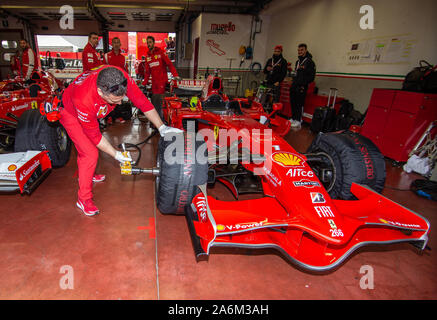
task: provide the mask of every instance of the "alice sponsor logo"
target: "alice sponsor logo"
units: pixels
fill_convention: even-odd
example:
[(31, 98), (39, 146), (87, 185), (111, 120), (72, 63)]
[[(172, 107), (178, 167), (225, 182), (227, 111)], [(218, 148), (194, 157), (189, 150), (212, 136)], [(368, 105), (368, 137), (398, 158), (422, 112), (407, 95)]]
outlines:
[(286, 175), (292, 177), (314, 177), (314, 172), (312, 171), (308, 171), (304, 169), (289, 169)]

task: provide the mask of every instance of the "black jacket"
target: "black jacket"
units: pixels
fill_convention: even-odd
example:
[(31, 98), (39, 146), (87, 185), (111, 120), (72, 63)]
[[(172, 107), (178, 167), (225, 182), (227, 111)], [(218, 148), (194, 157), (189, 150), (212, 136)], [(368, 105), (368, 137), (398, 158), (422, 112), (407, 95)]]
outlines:
[[(272, 85), (277, 82), (282, 82), (284, 79), (287, 73), (287, 61), (283, 58), (282, 54), (278, 56), (274, 56), (267, 61), (265, 66), (264, 69), (264, 74), (267, 74), (266, 78), (267, 84)], [(271, 71), (267, 71), (267, 66), (274, 66), (272, 70)]]
[(295, 64), (295, 69), (296, 73), (293, 79), (292, 85), (293, 87), (298, 86), (308, 86), (308, 84), (314, 81), (316, 72), (316, 67), (314, 62), (312, 59), (312, 55), (308, 52), (304, 57), (299, 57)]

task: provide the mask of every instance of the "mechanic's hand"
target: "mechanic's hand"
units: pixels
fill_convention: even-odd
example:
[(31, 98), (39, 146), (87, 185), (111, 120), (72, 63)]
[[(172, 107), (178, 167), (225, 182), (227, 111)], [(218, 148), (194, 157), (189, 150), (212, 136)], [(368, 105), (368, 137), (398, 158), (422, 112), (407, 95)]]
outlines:
[(130, 153), (127, 151), (126, 150), (127, 157), (120, 151), (116, 151), (115, 157), (113, 157), (121, 163), (128, 162), (132, 162), (132, 159)]
[(161, 136), (162, 137), (163, 137), (168, 133), (181, 133), (184, 131), (173, 127), (170, 127), (163, 124), (158, 130)]
[(172, 78), (176, 81), (180, 81), (183, 79), (179, 76)]

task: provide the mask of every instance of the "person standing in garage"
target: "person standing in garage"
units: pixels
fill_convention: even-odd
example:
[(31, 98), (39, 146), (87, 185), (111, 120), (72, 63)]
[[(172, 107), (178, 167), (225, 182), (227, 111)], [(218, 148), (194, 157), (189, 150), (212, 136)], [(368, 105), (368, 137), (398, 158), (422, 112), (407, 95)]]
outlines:
[(290, 100), (292, 112), (292, 117), (290, 120), (292, 128), (300, 129), (302, 121), (302, 116), (307, 90), (310, 83), (314, 81), (316, 71), (316, 67), (311, 55), (307, 49), (307, 45), (302, 43), (298, 45), (298, 59), (295, 64), (295, 69), (292, 74), (293, 78), (292, 84), (290, 90)]
[(282, 54), (283, 48), (281, 45), (277, 45), (274, 49), (273, 56), (267, 62), (264, 69), (264, 74), (266, 74), (266, 81), (268, 86), (272, 88), (273, 92), (273, 98), (274, 102), (279, 102), (280, 96), (280, 84), (284, 79), (287, 73), (287, 61), (283, 58)]
[(143, 85), (146, 86), (149, 80), (149, 77), (152, 76), (152, 103), (162, 118), (162, 101), (165, 93), (166, 87), (167, 82), (168, 84), (167, 67), (175, 78), (179, 79), (178, 73), (173, 65), (165, 53), (161, 48), (155, 46), (155, 40), (153, 36), (148, 36), (147, 39), (148, 52), (146, 57), (145, 66)]
[[(125, 56), (121, 54), (121, 42), (118, 37), (114, 37), (111, 42), (112, 46), (112, 50), (104, 55), (104, 60), (105, 64), (110, 65), (116, 66), (121, 68), (127, 72), (126, 60)], [(121, 114), (123, 106), (117, 106), (106, 118), (107, 122), (105, 123), (109, 124), (113, 122), (117, 119), (119, 122), (123, 123), (126, 121), (121, 117), (116, 116)]]
[(125, 154), (116, 150), (100, 132), (98, 119), (104, 117), (114, 109), (115, 105), (120, 104), (125, 95), (132, 101), (134, 105), (144, 112), (146, 116), (158, 129), (161, 136), (171, 132), (181, 132), (181, 130), (164, 125), (156, 110), (134, 82), (123, 69), (113, 66), (103, 66), (81, 74), (64, 91), (62, 98), (62, 105), (60, 123), (63, 125), (77, 150), (77, 159), (79, 182), (78, 199), (76, 206), (82, 210), (85, 215), (92, 216), (100, 212), (94, 203), (92, 189), (93, 182), (100, 182), (106, 179), (104, 175), (96, 175), (95, 171), (98, 159), (99, 149), (122, 163), (131, 160), (129, 153)]
[(99, 40), (98, 34), (94, 32), (91, 32), (88, 37), (88, 42), (84, 49), (82, 53), (83, 72), (86, 72), (103, 64), (96, 50)]
[(127, 71), (126, 59), (124, 55), (121, 54), (121, 42), (119, 38), (115, 36), (112, 40), (112, 50), (104, 55), (104, 62), (109, 65), (117, 66)]
[(39, 59), (33, 50), (31, 49), (29, 44), (27, 40), (23, 39), (21, 39), (19, 43), (21, 51), (21, 70), (22, 76), (25, 80), (29, 80), (33, 71), (38, 70), (39, 66)]

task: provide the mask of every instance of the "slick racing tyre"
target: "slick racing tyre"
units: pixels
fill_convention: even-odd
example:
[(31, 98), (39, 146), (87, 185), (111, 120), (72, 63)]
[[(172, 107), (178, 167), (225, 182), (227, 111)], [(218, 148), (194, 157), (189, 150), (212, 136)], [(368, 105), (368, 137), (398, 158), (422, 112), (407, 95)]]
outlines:
[(185, 205), (190, 205), (193, 197), (201, 191), (197, 186), (207, 183), (208, 171), (208, 165), (207, 161), (199, 161), (196, 157), (203, 151), (203, 160), (207, 160), (207, 151), (205, 141), (195, 141), (193, 133), (189, 135), (184, 132), (183, 137), (179, 136), (179, 140), (184, 142), (181, 149), (176, 146), (178, 140), (175, 136), (172, 141), (167, 141), (163, 138), (160, 138), (158, 145), (157, 162), (160, 172), (155, 181), (155, 190), (157, 207), (162, 214), (184, 214)]
[(329, 163), (326, 167), (331, 173), (320, 177), (318, 173), (322, 171), (316, 165), (313, 169), (333, 199), (353, 200), (356, 197), (349, 191), (353, 182), (367, 186), (380, 193), (384, 187), (386, 174), (384, 157), (376, 146), (368, 139), (356, 133), (347, 131), (342, 133), (333, 133), (319, 134), (310, 146), (307, 152), (309, 154), (316, 154), (324, 156), (327, 160), (324, 164)]
[(71, 149), (71, 141), (65, 129), (59, 122), (53, 123), (46, 120), (45, 117), (40, 114), (38, 110), (26, 110), (19, 119), (15, 135), (15, 139), (14, 152), (21, 152), (31, 150), (48, 150), (53, 167), (62, 167), (67, 163), (70, 157)]

